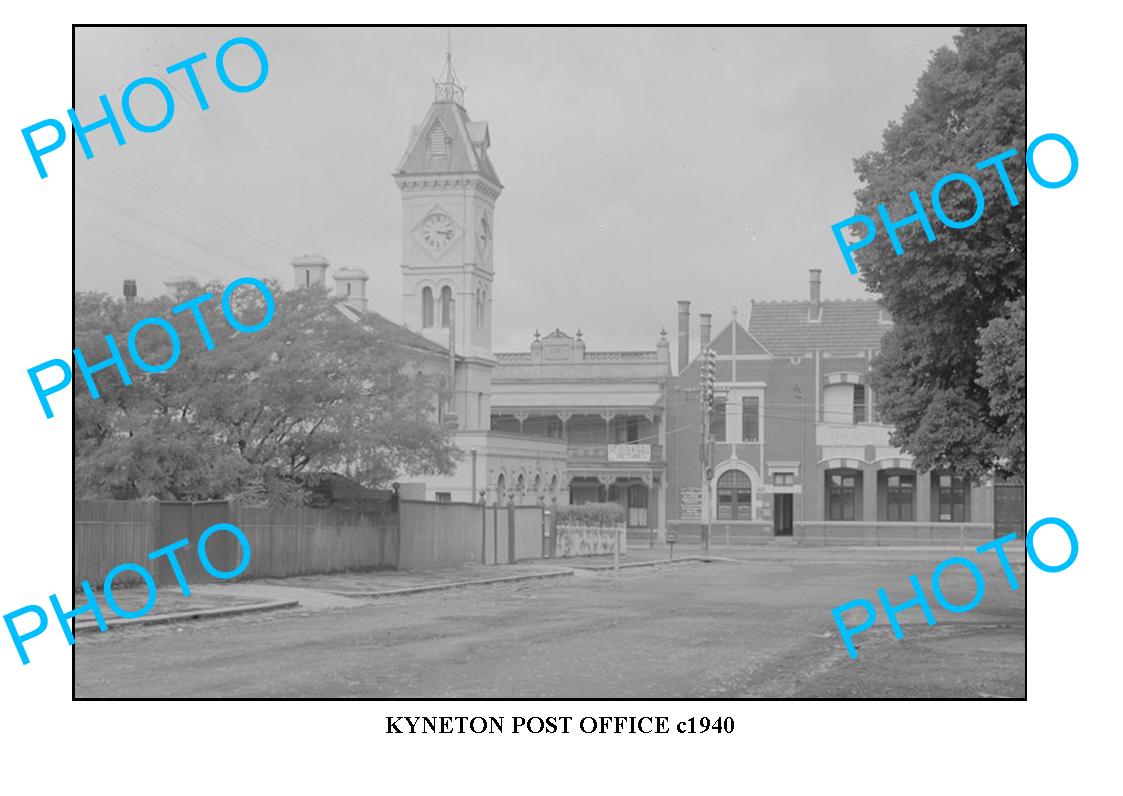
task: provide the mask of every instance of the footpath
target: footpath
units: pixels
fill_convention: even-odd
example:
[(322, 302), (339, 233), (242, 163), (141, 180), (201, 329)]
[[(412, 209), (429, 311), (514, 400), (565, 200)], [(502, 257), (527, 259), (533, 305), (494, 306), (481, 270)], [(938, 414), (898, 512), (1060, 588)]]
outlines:
[[(230, 582), (191, 583), (191, 597), (184, 597), (175, 586), (160, 587), (154, 608), (141, 619), (123, 619), (106, 614), (108, 627), (146, 625), (292, 609), (311, 612), (352, 608), (371, 599), (394, 598), (435, 591), (606, 573), (614, 569), (612, 554), (528, 561), (500, 565), (464, 564), (459, 566), (405, 571), (381, 570), (260, 579)], [(939, 561), (951, 554), (947, 547), (847, 547), (732, 547), (712, 546), (705, 555), (697, 545), (676, 545), (673, 559), (669, 559), (667, 546), (651, 548), (634, 545), (619, 560), (621, 572), (638, 568), (691, 563), (747, 563), (756, 561), (858, 565), (880, 562), (918, 563)], [(115, 601), (125, 610), (139, 610), (147, 599), (146, 589), (135, 587), (114, 590)], [(97, 622), (87, 613), (76, 618), (75, 632), (97, 632)], [(1024, 550), (1011, 545), (1008, 550), (1014, 570), (1024, 572)], [(84, 601), (81, 593), (75, 594), (75, 604)], [(98, 599), (104, 606), (104, 594)]]
[[(602, 555), (496, 565), (470, 563), (452, 567), (402, 571), (381, 570), (260, 579), (230, 582), (191, 583), (191, 596), (185, 598), (173, 584), (159, 589), (155, 606), (143, 618), (123, 619), (107, 614), (106, 623), (111, 628), (223, 617), (295, 608), (306, 611), (323, 611), (354, 607), (362, 600), (408, 596), (412, 594), (467, 587), (475, 587), (542, 579), (571, 577), (581, 571), (612, 570), (612, 556)], [(141, 608), (148, 596), (144, 587), (116, 588), (113, 597), (124, 610), (133, 611)], [(666, 558), (649, 555), (621, 556), (621, 569), (663, 564)], [(75, 633), (96, 632), (98, 627), (95, 619), (87, 613), (75, 618)], [(75, 595), (76, 604), (84, 599), (80, 592)], [(675, 563), (688, 558), (676, 556)], [(97, 597), (104, 606), (104, 594)]]

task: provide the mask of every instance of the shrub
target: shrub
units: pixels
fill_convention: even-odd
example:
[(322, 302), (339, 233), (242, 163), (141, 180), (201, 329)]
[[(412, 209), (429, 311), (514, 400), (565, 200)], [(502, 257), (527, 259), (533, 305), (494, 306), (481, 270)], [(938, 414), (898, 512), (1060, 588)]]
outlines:
[(606, 527), (624, 523), (626, 519), (626, 511), (622, 505), (615, 503), (586, 503), (581, 505), (565, 506), (558, 506), (557, 511), (557, 523), (562, 524), (568, 524), (595, 527)]

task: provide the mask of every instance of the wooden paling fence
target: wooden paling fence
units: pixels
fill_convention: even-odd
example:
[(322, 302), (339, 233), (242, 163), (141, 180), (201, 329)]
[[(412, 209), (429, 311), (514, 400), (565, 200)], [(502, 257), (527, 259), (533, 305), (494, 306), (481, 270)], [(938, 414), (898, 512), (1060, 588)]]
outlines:
[[(175, 552), (188, 581), (212, 579), (202, 570), (195, 547), (203, 531), (217, 523), (228, 522), (243, 530), (252, 549), (250, 565), (241, 577), (267, 578), (385, 568), (398, 569), (450, 566), (471, 562), (500, 563), (549, 556), (546, 514), (540, 506), (487, 506), (465, 503), (400, 501), (393, 512), (389, 504), (377, 510), (250, 507), (233, 505), (224, 501), (201, 502), (77, 500), (74, 509), (74, 585), (77, 590), (83, 580), (100, 589), (109, 570), (127, 561), (145, 566), (160, 585), (176, 583), (175, 574), (165, 556), (151, 561), (148, 554), (186, 537), (191, 545)], [(241, 557), (237, 541), (231, 534), (217, 533), (207, 541), (207, 557), (219, 570), (232, 571)], [(125, 572), (113, 581), (116, 586), (141, 582), (136, 574)]]

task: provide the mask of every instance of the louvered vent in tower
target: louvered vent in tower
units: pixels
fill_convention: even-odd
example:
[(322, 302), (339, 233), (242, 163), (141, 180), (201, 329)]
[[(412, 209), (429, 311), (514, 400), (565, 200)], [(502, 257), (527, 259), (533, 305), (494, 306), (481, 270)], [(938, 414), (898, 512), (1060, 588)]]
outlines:
[(429, 135), (429, 156), (433, 158), (440, 158), (447, 157), (449, 148), (450, 140), (445, 130), (439, 121), (432, 126)]

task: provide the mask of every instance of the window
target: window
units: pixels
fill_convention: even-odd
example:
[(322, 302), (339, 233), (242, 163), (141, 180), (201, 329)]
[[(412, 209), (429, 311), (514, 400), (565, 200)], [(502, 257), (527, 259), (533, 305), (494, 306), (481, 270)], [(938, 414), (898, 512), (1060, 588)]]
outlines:
[(422, 324), (423, 328), (431, 328), (433, 325), (433, 292), (431, 288), (427, 286), (423, 288), (421, 295), (422, 313)]
[(441, 324), (443, 328), (449, 328), (451, 317), (451, 310), (452, 292), (450, 287), (447, 285), (441, 288), (440, 300), (441, 306)]
[(435, 498), (437, 502), (444, 502), (446, 503), (451, 502), (451, 492), (435, 492)]
[(911, 474), (886, 472), (879, 475), (884, 496), (884, 508), (883, 519), (892, 522), (910, 522), (914, 520), (915, 476)]
[(431, 128), (429, 134), (429, 156), (433, 158), (442, 158), (447, 156), (449, 152), (449, 145), (450, 141), (445, 130), (438, 120)]
[(868, 409), (867, 390), (863, 384), (841, 383), (830, 384), (823, 389), (823, 422), (832, 424), (847, 425), (867, 422)]
[(856, 384), (853, 388), (853, 422), (855, 425), (866, 422), (867, 414), (866, 389), (864, 385)]
[(348, 296), (350, 296), (352, 292), (352, 285), (349, 281), (346, 285), (346, 291)]
[(710, 433), (713, 439), (720, 442), (725, 440), (726, 414), (726, 399), (723, 397), (719, 398), (715, 398), (711, 409), (710, 426)]
[(640, 418), (636, 417), (627, 417), (626, 434), (626, 442), (630, 443), (634, 443), (638, 441), (640, 436)]
[(497, 482), (497, 494), (496, 503), (502, 503), (505, 496), (506, 484), (505, 475), (501, 473), (498, 477)]
[(773, 473), (773, 486), (794, 486), (794, 473)]
[(742, 398), (742, 441), (747, 442), (755, 442), (759, 441), (759, 398), (755, 396), (747, 396)]
[(933, 496), (936, 507), (934, 519), (941, 522), (968, 522), (967, 502), (968, 486), (965, 479), (946, 472), (932, 473), (933, 483)]
[(860, 518), (858, 507), (859, 494), (861, 486), (861, 473), (855, 470), (832, 470), (826, 472), (827, 520), (832, 521), (853, 521)]
[(482, 289), (478, 288), (476, 295), (476, 324), (477, 328), (482, 327), (483, 317), (483, 296)]
[(739, 470), (730, 470), (719, 477), (717, 484), (717, 520), (740, 520), (747, 521), (752, 519), (752, 497), (751, 482), (747, 474)]

